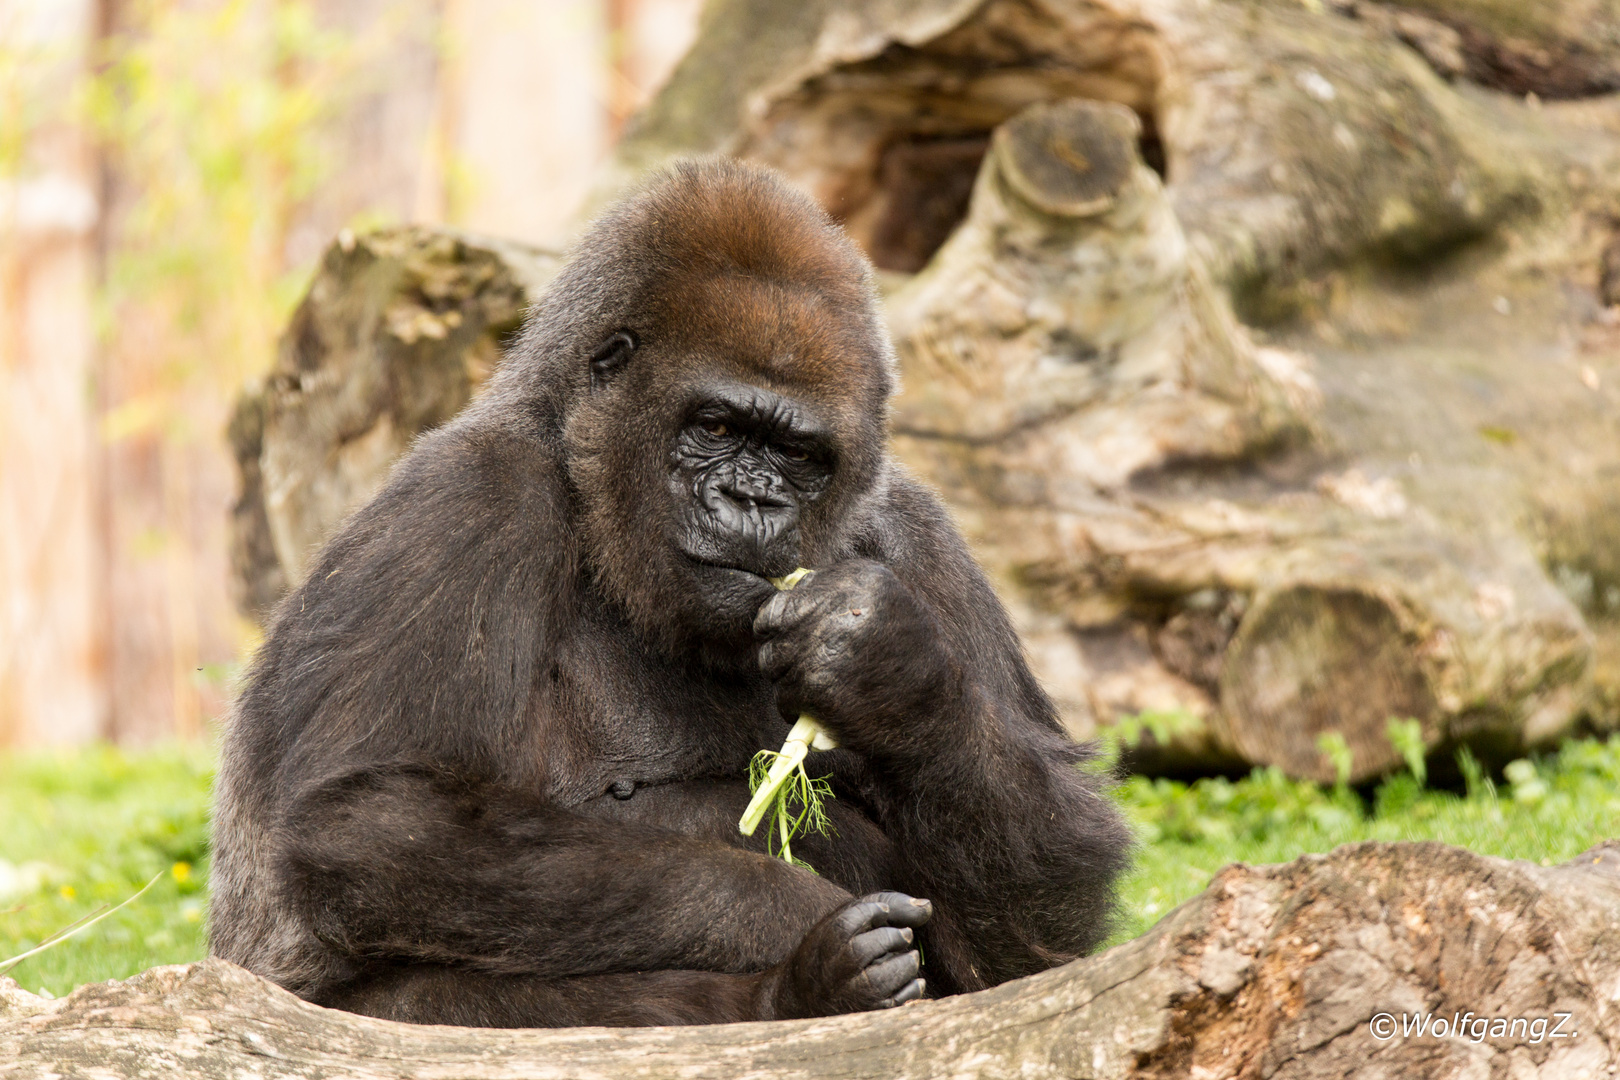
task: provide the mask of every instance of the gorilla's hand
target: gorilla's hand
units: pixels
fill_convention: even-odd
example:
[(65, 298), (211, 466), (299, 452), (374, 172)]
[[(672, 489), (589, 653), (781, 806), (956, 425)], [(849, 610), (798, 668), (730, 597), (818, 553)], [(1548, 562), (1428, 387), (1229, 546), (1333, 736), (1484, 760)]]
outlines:
[(946, 722), (941, 713), (957, 680), (934, 615), (890, 569), (876, 562), (856, 558), (809, 574), (793, 590), (778, 593), (761, 606), (754, 623), (762, 672), (778, 683), (778, 705), (788, 718), (806, 712), (831, 729), (845, 746), (869, 754), (907, 756), (935, 753)]
[(927, 923), (932, 911), (930, 902), (894, 892), (883, 892), (850, 901), (813, 926), (792, 954), (768, 973), (767, 991), (771, 996), (770, 1012), (778, 1019), (804, 1018), (892, 1007), (924, 996), (925, 982), (919, 975), (921, 957), (913, 945), (913, 928)]

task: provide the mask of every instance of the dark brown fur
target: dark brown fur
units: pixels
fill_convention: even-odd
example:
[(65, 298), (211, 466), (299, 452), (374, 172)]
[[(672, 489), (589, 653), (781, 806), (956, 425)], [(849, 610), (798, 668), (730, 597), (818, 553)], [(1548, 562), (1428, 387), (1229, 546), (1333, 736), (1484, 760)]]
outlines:
[[(384, 490), (346, 525), (281, 609), (229, 724), (217, 791), (212, 950), (318, 1002), (400, 1020), (505, 1026), (714, 1022), (876, 1008), (917, 992), (913, 934), (925, 945), (927, 983), (936, 994), (975, 989), (1042, 969), (1094, 947), (1104, 936), (1128, 834), (1027, 669), (1005, 614), (935, 498), (903, 475), (883, 445), (893, 368), (864, 259), (818, 209), (766, 171), (726, 162), (681, 165), (599, 221), (538, 306), (486, 396), (403, 458)], [(811, 769), (833, 775), (835, 837), (795, 844), (821, 876), (771, 858), (737, 831), (751, 755), (779, 745), (796, 710), (812, 709), (848, 747), (812, 757)], [(703, 460), (695, 412), (743, 393), (774, 420), (818, 433), (811, 462), (766, 468), (780, 447), (761, 439)], [(699, 504), (734, 474), (785, 492), (777, 510), (730, 491), (728, 512), (771, 522), (739, 532)], [(763, 579), (800, 563), (824, 569), (780, 599)], [(592, 363), (617, 332), (636, 340), (628, 362), (608, 373)]]

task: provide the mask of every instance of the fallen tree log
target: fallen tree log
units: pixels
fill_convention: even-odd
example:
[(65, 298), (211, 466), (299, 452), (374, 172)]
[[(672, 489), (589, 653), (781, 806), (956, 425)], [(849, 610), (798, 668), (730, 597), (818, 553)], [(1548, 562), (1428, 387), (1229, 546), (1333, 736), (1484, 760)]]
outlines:
[(1487, 1077), (1609, 1080), (1620, 1067), (1620, 842), (1610, 842), (1558, 867), (1489, 858), (1439, 844), (1357, 844), (1272, 867), (1229, 866), (1201, 895), (1176, 909), (1142, 937), (1097, 956), (983, 992), (880, 1012), (805, 1021), (678, 1028), (497, 1031), (403, 1025), (317, 1008), (222, 960), (155, 969), (125, 981), (85, 986), (59, 1001), (37, 997), (0, 978), (0, 1078), (223, 1077), (476, 1078), (854, 1077), (913, 1078), (1218, 1078)]

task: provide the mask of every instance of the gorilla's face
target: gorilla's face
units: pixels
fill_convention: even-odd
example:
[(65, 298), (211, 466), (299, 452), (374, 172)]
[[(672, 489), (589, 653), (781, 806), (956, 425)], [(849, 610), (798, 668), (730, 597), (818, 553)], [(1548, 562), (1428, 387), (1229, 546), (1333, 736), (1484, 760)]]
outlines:
[(711, 633), (746, 625), (767, 593), (760, 590), (760, 578), (784, 576), (801, 563), (801, 516), (831, 485), (837, 464), (833, 433), (808, 404), (758, 386), (726, 380), (707, 386), (689, 404), (686, 417), (669, 450), (667, 543), (689, 561), (696, 592), (708, 610)]
[(652, 321), (608, 335), (592, 359), (591, 389), (567, 423), (568, 464), (579, 499), (584, 545), (599, 583), (624, 604), (633, 621), (670, 644), (695, 641), (727, 655), (751, 645), (753, 615), (774, 590), (769, 581), (837, 550), (850, 522), (850, 510), (871, 483), (873, 448), (881, 448), (881, 416), (850, 393), (832, 393), (795, 375), (809, 351), (802, 340), (760, 331), (769, 319), (734, 319), (730, 336), (711, 325), (694, 335), (673, 321)]
[(661, 188), (626, 204), (594, 229), (549, 295), (569, 333), (554, 342), (553, 376), (567, 391), (563, 419), (564, 451), (583, 552), (597, 584), (647, 637), (681, 649), (696, 642), (714, 656), (739, 654), (752, 644), (752, 616), (774, 590), (766, 579), (839, 556), (863, 519), (859, 508), (881, 480), (892, 359), (862, 256), (813, 203), (760, 172), (737, 183), (686, 186), (678, 199)]

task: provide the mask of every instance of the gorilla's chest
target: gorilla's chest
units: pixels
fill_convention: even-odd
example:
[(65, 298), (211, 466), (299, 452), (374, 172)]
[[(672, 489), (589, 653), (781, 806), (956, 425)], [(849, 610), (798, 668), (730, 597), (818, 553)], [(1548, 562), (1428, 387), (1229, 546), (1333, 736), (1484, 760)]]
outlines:
[(541, 756), (548, 796), (574, 806), (615, 790), (620, 793), (690, 781), (743, 781), (752, 756), (761, 748), (779, 746), (788, 728), (776, 711), (774, 688), (758, 675), (728, 675), (601, 643), (560, 658), (540, 699)]

